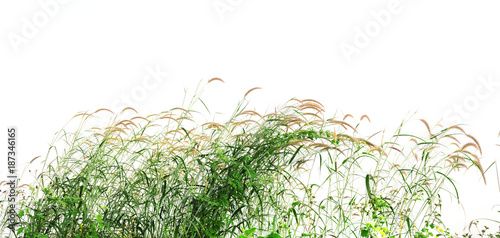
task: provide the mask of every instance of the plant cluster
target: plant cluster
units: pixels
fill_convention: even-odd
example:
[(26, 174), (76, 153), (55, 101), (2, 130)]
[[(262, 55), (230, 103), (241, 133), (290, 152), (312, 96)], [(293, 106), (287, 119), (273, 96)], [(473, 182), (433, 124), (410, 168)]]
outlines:
[[(458, 197), (458, 191), (449, 175), (455, 170), (474, 167), (484, 174), (478, 155), (482, 150), (477, 140), (458, 126), (431, 128), (425, 120), (404, 121), (393, 136), (377, 144), (372, 141), (377, 135), (365, 137), (358, 132), (361, 122), (371, 120), (365, 115), (358, 121), (348, 114), (341, 118), (327, 117), (322, 104), (312, 99), (299, 100), (294, 99), (274, 112), (262, 115), (246, 108), (248, 101), (242, 100), (229, 120), (224, 123), (211, 122), (197, 123), (195, 103), (203, 102), (196, 94), (189, 105), (142, 117), (131, 107), (117, 114), (106, 109), (76, 115), (79, 124), (75, 130), (61, 130), (50, 149), (36, 185), (30, 186), (32, 192), (24, 198), (16, 234), (21, 237), (449, 237), (449, 232), (440, 218), (441, 196), (444, 192)], [(92, 128), (93, 122), (108, 113), (112, 115), (108, 126)], [(415, 121), (421, 128), (420, 133), (406, 133), (403, 125)]]

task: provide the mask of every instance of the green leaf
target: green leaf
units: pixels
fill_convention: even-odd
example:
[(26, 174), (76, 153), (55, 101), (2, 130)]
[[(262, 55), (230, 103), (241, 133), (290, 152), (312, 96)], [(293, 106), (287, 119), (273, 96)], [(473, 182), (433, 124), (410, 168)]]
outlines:
[(256, 228), (251, 228), (249, 229), (244, 231), (244, 235), (247, 236), (251, 236), (256, 232)]
[(23, 230), (26, 228), (22, 227), (17, 230), (17, 235), (18, 235), (23, 232)]
[(282, 238), (279, 234), (273, 233), (271, 234), (270, 234), (266, 237), (269, 238)]
[(361, 236), (364, 237), (369, 237), (369, 230), (367, 229), (361, 229)]

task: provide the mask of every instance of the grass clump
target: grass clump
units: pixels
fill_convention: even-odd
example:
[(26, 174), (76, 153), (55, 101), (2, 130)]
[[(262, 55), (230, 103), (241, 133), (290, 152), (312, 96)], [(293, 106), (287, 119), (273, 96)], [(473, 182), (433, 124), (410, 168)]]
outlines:
[[(200, 100), (196, 95), (189, 105), (141, 118), (132, 107), (115, 114), (106, 109), (74, 116), (79, 122), (74, 130), (61, 130), (50, 149), (36, 185), (31, 186), (31, 193), (24, 199), (16, 234), (22, 237), (299, 237), (428, 237), (438, 234), (445, 236), (450, 235), (440, 218), (441, 196), (444, 191), (458, 197), (457, 189), (448, 175), (454, 170), (473, 167), (484, 173), (477, 154), (482, 149), (475, 139), (458, 126), (438, 129), (432, 128), (424, 120), (416, 121), (424, 130), (423, 135), (406, 133), (402, 124), (393, 136), (379, 144), (372, 142), (374, 137), (362, 137), (358, 131), (360, 122), (348, 123), (350, 116), (327, 118), (322, 103), (309, 99), (301, 100), (293, 99), (273, 113), (262, 115), (246, 108), (248, 101), (242, 100), (228, 121), (222, 124), (215, 122), (196, 123), (194, 105)], [(93, 121), (109, 112), (110, 123), (103, 127), (92, 127)]]

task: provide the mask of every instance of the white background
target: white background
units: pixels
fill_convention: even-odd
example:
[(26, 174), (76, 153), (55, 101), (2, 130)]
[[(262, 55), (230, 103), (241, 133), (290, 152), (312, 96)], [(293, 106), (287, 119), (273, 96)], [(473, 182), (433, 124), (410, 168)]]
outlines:
[[(18, 126), (20, 162), (25, 163), (39, 155), (44, 156), (54, 133), (78, 112), (102, 108), (119, 109), (131, 105), (144, 115), (180, 106), (186, 89), (191, 93), (199, 83), (217, 76), (227, 82), (210, 84), (206, 89), (203, 98), (212, 112), (230, 113), (249, 88), (262, 87), (249, 96), (253, 107), (262, 112), (268, 111), (292, 98), (312, 98), (322, 102), (332, 115), (337, 110), (359, 117), (366, 113), (371, 119), (370, 127), (375, 131), (394, 127), (410, 114), (418, 110), (415, 119), (424, 118), (433, 126), (438, 124), (464, 123), (467, 130), (478, 139), (483, 148), (483, 164), (489, 165), (500, 157), (498, 134), (500, 130), (500, 1), (363, 0), (347, 1), (298, 1), (290, 0), (260, 1), (238, 0), (178, 1), (117, 1), (76, 0), (4, 1), (0, 2), (0, 94), (2, 131), (12, 124)], [(500, 220), (500, 216), (492, 207), (500, 202), (499, 187), (494, 166), (488, 173), (488, 184), (484, 186), (477, 173), (459, 171), (455, 177), (460, 186), (463, 207), (447, 204), (443, 217), (454, 231), (459, 231), (474, 218), (490, 218)], [(0, 136), (4, 154), (6, 149), (6, 136)], [(5, 175), (6, 159), (2, 159), (0, 168)], [(152, 77), (150, 72), (157, 72), (161, 77)]]

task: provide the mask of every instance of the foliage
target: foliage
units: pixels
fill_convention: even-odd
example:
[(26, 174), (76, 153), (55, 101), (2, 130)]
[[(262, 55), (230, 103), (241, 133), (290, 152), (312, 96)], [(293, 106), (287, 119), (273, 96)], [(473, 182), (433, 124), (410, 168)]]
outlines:
[[(362, 136), (358, 131), (364, 116), (357, 122), (349, 114), (341, 118), (326, 118), (322, 103), (309, 99), (301, 100), (293, 99), (275, 112), (263, 115), (246, 109), (248, 101), (244, 100), (239, 103), (234, 113), (226, 123), (207, 122), (199, 125), (195, 116), (198, 112), (192, 108), (196, 102), (204, 103), (196, 94), (187, 108), (180, 107), (144, 117), (134, 114), (135, 109), (127, 108), (112, 116), (109, 125), (102, 127), (92, 127), (109, 109), (100, 109), (93, 113), (81, 113), (74, 117), (80, 120), (75, 130), (61, 130), (50, 148), (37, 184), (31, 186), (31, 191), (19, 214), (18, 235), (25, 237), (325, 237), (430, 237), (450, 236), (444, 223), (440, 220), (441, 194), (445, 192), (458, 196), (458, 191), (449, 175), (454, 170), (473, 167), (484, 173), (477, 153), (482, 151), (478, 141), (458, 126), (443, 128), (431, 128), (425, 120), (405, 120), (393, 136), (377, 145), (373, 141), (374, 136)], [(424, 129), (424, 133), (405, 132), (403, 125), (411, 122)]]

